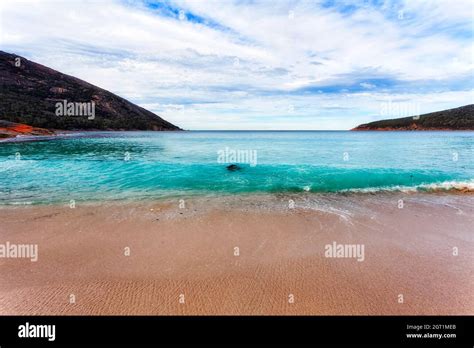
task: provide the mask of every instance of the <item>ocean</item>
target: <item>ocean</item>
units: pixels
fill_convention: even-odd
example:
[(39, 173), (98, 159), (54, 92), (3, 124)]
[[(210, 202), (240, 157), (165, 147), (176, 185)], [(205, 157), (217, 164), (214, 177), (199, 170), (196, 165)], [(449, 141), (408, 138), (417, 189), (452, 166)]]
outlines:
[[(339, 131), (191, 131), (187, 132), (92, 132), (64, 135), (52, 140), (28, 141), (12, 141), (0, 143), (0, 204), (37, 204), (76, 201), (99, 201), (132, 200), (211, 195), (314, 192), (319, 193), (342, 192), (424, 191), (474, 188), (474, 132), (361, 132)], [(239, 165), (235, 170), (226, 169), (231, 164)]]

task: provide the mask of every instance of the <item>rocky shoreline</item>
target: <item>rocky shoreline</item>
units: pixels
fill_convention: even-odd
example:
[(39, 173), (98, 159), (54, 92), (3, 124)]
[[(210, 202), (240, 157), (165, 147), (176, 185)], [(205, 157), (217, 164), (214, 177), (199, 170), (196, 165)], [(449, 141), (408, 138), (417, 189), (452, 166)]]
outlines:
[(55, 131), (43, 128), (35, 127), (29, 125), (1, 120), (0, 121), (0, 139), (4, 139), (13, 138), (19, 136), (50, 136), (57, 135)]

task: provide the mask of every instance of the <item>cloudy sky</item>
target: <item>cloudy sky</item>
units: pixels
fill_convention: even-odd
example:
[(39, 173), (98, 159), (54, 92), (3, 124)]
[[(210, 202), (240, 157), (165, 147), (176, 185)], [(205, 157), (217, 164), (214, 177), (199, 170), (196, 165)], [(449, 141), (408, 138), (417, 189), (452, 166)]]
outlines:
[(183, 1), (114, 1), (110, 0), (80, 1), (18, 1), (0, 0), (0, 49), (20, 55), (65, 73), (75, 76), (113, 92), (162, 116), (185, 129), (349, 129), (361, 123), (383, 118), (401, 117), (413, 112), (424, 113), (473, 103), (474, 89), (474, 2), (470, 0), (336, 1), (309, 0), (299, 1), (268, 0), (258, 1), (197, 0)]

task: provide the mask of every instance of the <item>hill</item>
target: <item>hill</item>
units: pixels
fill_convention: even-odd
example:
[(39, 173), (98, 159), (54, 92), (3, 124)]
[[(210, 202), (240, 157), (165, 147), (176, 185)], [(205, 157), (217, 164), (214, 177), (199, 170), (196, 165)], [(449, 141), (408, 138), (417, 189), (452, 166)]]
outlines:
[(394, 119), (382, 120), (360, 125), (351, 130), (357, 131), (376, 130), (380, 131), (389, 130), (474, 130), (474, 104), (470, 104), (465, 106), (421, 115)]
[(31, 61), (19, 56), (0, 51), (0, 120), (23, 124), (40, 128), (64, 130), (152, 130), (156, 131), (175, 130), (180, 130), (180, 128), (166, 121), (157, 115), (122, 98), (110, 92), (79, 79), (62, 73)]

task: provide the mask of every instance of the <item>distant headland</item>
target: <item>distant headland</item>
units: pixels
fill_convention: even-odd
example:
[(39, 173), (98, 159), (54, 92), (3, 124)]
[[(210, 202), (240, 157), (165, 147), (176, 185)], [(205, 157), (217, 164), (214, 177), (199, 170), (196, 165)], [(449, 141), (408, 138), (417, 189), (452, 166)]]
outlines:
[(466, 106), (415, 116), (393, 119), (382, 120), (371, 122), (366, 124), (362, 124), (352, 129), (354, 131), (389, 131), (393, 130), (406, 131), (419, 131), (442, 130), (474, 130), (474, 103)]

